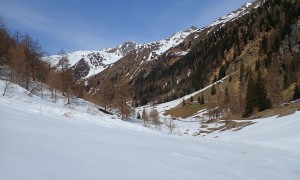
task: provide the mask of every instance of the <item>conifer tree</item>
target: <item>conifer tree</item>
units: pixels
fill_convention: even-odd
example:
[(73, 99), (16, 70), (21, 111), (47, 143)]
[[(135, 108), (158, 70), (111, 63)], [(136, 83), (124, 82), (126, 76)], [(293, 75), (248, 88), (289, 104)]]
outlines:
[(289, 85), (289, 83), (287, 73), (285, 73), (284, 76), (283, 80), (284, 88), (285, 89), (287, 89)]
[(218, 78), (219, 80), (225, 77), (226, 75), (226, 65), (222, 65), (220, 68)]
[(255, 91), (254, 82), (252, 77), (252, 73), (250, 73), (249, 76), (248, 84), (247, 86), (246, 103), (245, 110), (243, 114), (244, 117), (247, 117), (251, 115), (253, 110), (255, 106), (255, 98), (256, 100), (255, 95), (256, 95)]
[(214, 83), (218, 80), (216, 75), (214, 75), (213, 83)]
[(271, 104), (270, 105), (270, 101), (267, 97), (267, 91), (265, 85), (265, 83), (263, 79), (260, 71), (259, 70), (255, 86), (255, 91), (256, 91), (255, 95), (257, 106), (260, 112), (266, 109), (270, 108)]
[(227, 104), (230, 102), (230, 97), (229, 92), (227, 86), (226, 87), (224, 97), (224, 103)]
[(298, 84), (296, 82), (293, 95), (293, 99), (291, 100), (295, 100), (300, 99), (300, 89)]
[(230, 74), (229, 78), (229, 82), (233, 81), (232, 80), (232, 76)]
[(201, 100), (200, 104), (204, 104), (205, 103), (204, 98), (203, 92), (202, 91)]
[(245, 112), (244, 112), (243, 116), (246, 117), (251, 115), (254, 108), (257, 107), (259, 111), (262, 111), (271, 107), (271, 102), (267, 97), (267, 93), (265, 85), (264, 80), (262, 77), (260, 70), (258, 73), (258, 76), (255, 83), (254, 82), (252, 77), (252, 73), (249, 74), (249, 77), (247, 89), (246, 102)]
[(257, 60), (255, 66), (255, 70), (259, 70), (260, 66), (260, 64), (259, 60)]
[(245, 67), (243, 62), (242, 60), (240, 67), (240, 80), (241, 82), (244, 76), (245, 71)]
[(211, 88), (211, 95), (215, 95), (216, 93), (216, 89), (214, 83)]
[(267, 53), (268, 51), (268, 38), (265, 36), (263, 36), (260, 49), (260, 54), (262, 55)]

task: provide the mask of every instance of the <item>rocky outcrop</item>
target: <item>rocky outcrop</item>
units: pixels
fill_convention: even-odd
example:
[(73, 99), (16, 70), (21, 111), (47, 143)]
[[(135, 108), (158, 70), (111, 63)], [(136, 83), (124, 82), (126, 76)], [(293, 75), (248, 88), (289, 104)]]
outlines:
[(82, 78), (83, 77), (87, 76), (90, 70), (89, 64), (86, 62), (84, 58), (82, 58), (82, 59), (77, 62), (79, 63), (77, 63), (73, 66), (71, 68), (75, 78), (78, 80)]

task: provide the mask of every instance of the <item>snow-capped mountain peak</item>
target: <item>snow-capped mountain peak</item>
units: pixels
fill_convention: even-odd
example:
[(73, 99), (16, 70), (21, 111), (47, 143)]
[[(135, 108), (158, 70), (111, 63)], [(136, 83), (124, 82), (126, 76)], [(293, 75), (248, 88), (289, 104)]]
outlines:
[(126, 41), (128, 42), (124, 42), (123, 44), (116, 47), (108, 50), (107, 52), (111, 53), (115, 53), (119, 55), (124, 56), (131, 51), (137, 49), (138, 45), (138, 44), (132, 41)]
[[(77, 78), (85, 77), (86, 78), (101, 72), (102, 71), (107, 67), (128, 54), (131, 51), (137, 49), (138, 45), (137, 43), (133, 42), (126, 42), (114, 48), (107, 48), (99, 50), (91, 51), (81, 51), (83, 50), (67, 53), (67, 56), (73, 69), (80, 69), (81, 72), (78, 74)], [(62, 56), (60, 55), (53, 55), (46, 58), (50, 60), (52, 65), (55, 67), (59, 60)], [(76, 70), (75, 70), (75, 74), (76, 74)]]
[(187, 36), (194, 32), (199, 31), (199, 30), (197, 27), (193, 26), (188, 29), (184, 31), (177, 32), (172, 35), (168, 38), (161, 40), (157, 42), (148, 43), (142, 46), (144, 48), (148, 48), (152, 49), (152, 53), (151, 51), (147, 59), (148, 61), (157, 59), (157, 57), (161, 55), (165, 52), (171, 48), (176, 46), (183, 42)]
[[(147, 47), (149, 55), (145, 55), (145, 57), (148, 56), (148, 61), (153, 60), (171, 48), (176, 46), (182, 42), (183, 42), (186, 37), (190, 34), (199, 30), (193, 26), (189, 28), (189, 29), (175, 33), (168, 38), (155, 42), (144, 44), (137, 44), (136, 42), (130, 41), (124, 42), (123, 44), (119, 45), (114, 48), (107, 48), (96, 51), (78, 51), (67, 53), (68, 58), (77, 78), (88, 78), (101, 72), (112, 64), (124, 57), (134, 50), (138, 53), (138, 52), (142, 51)], [(62, 56), (60, 55), (54, 55), (46, 58), (51, 60), (53, 67), (57, 64), (59, 60)]]

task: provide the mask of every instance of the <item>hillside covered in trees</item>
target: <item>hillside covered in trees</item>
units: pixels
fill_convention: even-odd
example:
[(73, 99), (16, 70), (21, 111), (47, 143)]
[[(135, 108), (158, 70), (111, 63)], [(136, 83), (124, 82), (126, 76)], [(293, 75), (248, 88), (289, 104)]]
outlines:
[[(241, 17), (234, 21), (227, 23), (218, 29), (214, 29), (209, 32), (204, 30), (199, 33), (197, 38), (189, 42), (191, 46), (189, 52), (179, 60), (175, 60), (170, 54), (166, 53), (159, 58), (157, 62), (153, 63), (152, 72), (145, 71), (139, 74), (138, 78), (130, 82), (134, 92), (134, 98), (139, 106), (150, 102), (159, 103), (173, 100), (200, 89), (225, 77), (232, 79), (227, 88), (231, 98), (231, 102), (229, 106), (233, 114), (238, 114), (246, 117), (250, 115), (254, 112), (261, 111), (274, 106), (296, 99), (299, 87), (299, 83), (300, 73), (299, 69), (300, 57), (300, 2), (292, 0), (267, 0), (260, 7), (251, 9), (251, 12)], [(205, 99), (217, 100), (219, 95), (213, 93)], [(182, 44), (177, 48), (184, 48), (186, 44)], [(220, 94), (225, 94), (219, 89)], [(225, 87), (222, 87), (224, 92)]]

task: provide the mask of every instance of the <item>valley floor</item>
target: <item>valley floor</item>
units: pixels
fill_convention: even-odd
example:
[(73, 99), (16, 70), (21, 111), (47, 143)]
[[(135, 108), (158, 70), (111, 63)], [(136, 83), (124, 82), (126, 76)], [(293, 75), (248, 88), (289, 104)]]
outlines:
[[(300, 111), (292, 115), (278, 118), (274, 117), (256, 120), (256, 124), (246, 127), (239, 131), (228, 131), (209, 134), (204, 137), (182, 136), (176, 136), (148, 129), (138, 124), (122, 121), (115, 116), (108, 116), (100, 113), (93, 115), (87, 112), (88, 104), (82, 100), (77, 102), (76, 106), (69, 108), (43, 100), (38, 97), (29, 97), (24, 89), (13, 85), (8, 95), (0, 97), (0, 179), (10, 180), (21, 179), (42, 179), (46, 180), (61, 179), (79, 180), (84, 179), (130, 179), (134, 180), (159, 179), (241, 179), (300, 179)], [(1, 91), (4, 84), (1, 80), (0, 87)]]

